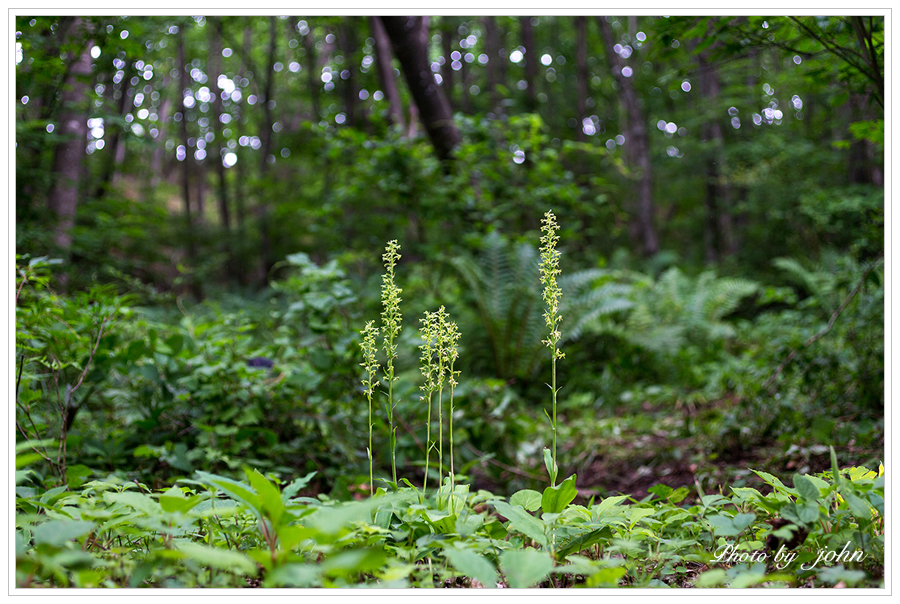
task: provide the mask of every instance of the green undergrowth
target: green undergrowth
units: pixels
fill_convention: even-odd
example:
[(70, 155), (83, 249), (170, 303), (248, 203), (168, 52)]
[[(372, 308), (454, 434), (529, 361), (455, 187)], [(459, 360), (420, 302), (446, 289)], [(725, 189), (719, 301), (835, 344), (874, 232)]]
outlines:
[(579, 495), (574, 475), (540, 492), (526, 489), (504, 497), (456, 483), (451, 494), (449, 480), (423, 498), (416, 488), (378, 489), (373, 498), (341, 502), (323, 495), (313, 498), (299, 495), (314, 476), (279, 483), (248, 467), (242, 481), (201, 471), (160, 491), (112, 477), (48, 489), (41, 488), (29, 466), (38, 460), (28, 443), (18, 446), (16, 485), (16, 587), (357, 587), (587, 587), (883, 587), (884, 549), (884, 471), (857, 467), (839, 470), (832, 451), (832, 470), (815, 475), (794, 475), (790, 486), (766, 472), (755, 471), (767, 488), (734, 487), (708, 494), (698, 492), (688, 505), (689, 489), (655, 485), (642, 501), (622, 494), (576, 505)]

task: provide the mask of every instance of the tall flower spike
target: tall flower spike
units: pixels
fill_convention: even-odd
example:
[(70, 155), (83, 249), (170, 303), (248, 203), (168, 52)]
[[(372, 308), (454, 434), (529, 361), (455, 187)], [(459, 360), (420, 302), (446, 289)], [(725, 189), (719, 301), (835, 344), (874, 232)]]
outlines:
[(382, 302), (383, 306), (382, 321), (383, 348), (386, 354), (385, 377), (388, 387), (388, 404), (387, 409), (389, 425), (392, 475), (393, 483), (397, 484), (396, 463), (396, 436), (393, 418), (395, 406), (393, 398), (393, 383), (399, 379), (395, 377), (394, 360), (397, 355), (397, 346), (396, 339), (401, 329), (400, 295), (402, 291), (394, 282), (394, 270), (397, 262), (401, 257), (399, 253), (400, 246), (396, 240), (392, 240), (387, 245), (383, 258), (385, 270), (382, 281)]
[(368, 415), (369, 441), (367, 451), (370, 468), (370, 495), (374, 493), (373, 465), (373, 430), (372, 397), (377, 382), (376, 375), (380, 367), (376, 357), (376, 353), (378, 349), (377, 340), (380, 330), (374, 325), (374, 321), (369, 321), (361, 332), (363, 339), (360, 344), (363, 354), (364, 362), (360, 364), (366, 370), (366, 376), (362, 381), (368, 402)]
[[(540, 273), (543, 286), (543, 298), (546, 306), (544, 316), (549, 332), (548, 339), (543, 341), (551, 350), (552, 376), (551, 388), (552, 392), (552, 415), (551, 419), (552, 437), (552, 452), (545, 451), (545, 462), (551, 481), (551, 486), (555, 486), (558, 472), (557, 457), (557, 386), (556, 361), (564, 357), (558, 346), (561, 336), (559, 329), (562, 318), (559, 314), (561, 291), (556, 280), (561, 272), (559, 268), (559, 252), (555, 249), (558, 239), (556, 218), (552, 211), (548, 211), (542, 220), (541, 255)], [(546, 457), (550, 452), (550, 458)]]

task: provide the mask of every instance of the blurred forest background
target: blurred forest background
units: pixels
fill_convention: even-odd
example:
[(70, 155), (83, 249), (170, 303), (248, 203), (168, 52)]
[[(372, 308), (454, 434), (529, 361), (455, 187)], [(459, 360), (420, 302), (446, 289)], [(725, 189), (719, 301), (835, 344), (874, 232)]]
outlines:
[[(393, 238), (402, 246), (397, 278), (404, 297), (398, 381), (398, 466), (422, 458), (424, 413), (418, 393), (417, 330), (422, 313), (444, 304), (462, 332), (454, 435), (464, 475), (499, 494), (542, 482), (550, 363), (543, 332), (537, 249), (541, 216), (551, 208), (560, 222), (563, 360), (559, 362), (561, 473), (577, 472), (582, 493), (640, 493), (659, 481), (673, 486), (752, 482), (748, 467), (799, 473), (826, 469), (830, 444), (843, 462), (876, 467), (884, 444), (884, 20), (880, 17), (507, 16), (355, 17), (351, 16), (15, 17), (17, 322), (16, 391), (17, 440), (54, 439), (40, 446), (46, 480), (76, 484), (111, 471), (158, 486), (193, 471), (236, 472), (245, 464), (285, 477), (317, 470), (315, 488), (345, 497), (368, 481), (359, 330), (380, 313), (381, 253)], [(388, 461), (383, 428), (374, 451), (383, 477)]]

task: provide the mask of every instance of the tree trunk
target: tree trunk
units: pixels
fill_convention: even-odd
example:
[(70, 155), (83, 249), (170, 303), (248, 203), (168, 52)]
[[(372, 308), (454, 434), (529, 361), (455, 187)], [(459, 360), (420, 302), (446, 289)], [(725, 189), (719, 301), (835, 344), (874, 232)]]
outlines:
[(346, 114), (346, 126), (353, 128), (360, 127), (359, 110), (359, 91), (356, 80), (355, 60), (357, 51), (356, 28), (355, 17), (344, 16), (340, 28), (341, 48), (345, 59), (344, 64), (345, 69), (349, 74), (347, 78), (343, 80), (343, 71), (341, 75), (345, 110)]
[(374, 16), (369, 16), (370, 27), (375, 44), (375, 55), (381, 87), (388, 102), (389, 110), (388, 115), (391, 123), (400, 127), (401, 131), (405, 131), (405, 123), (402, 105), (393, 69), (391, 63), (391, 56), (390, 41), (380, 19)]
[(703, 51), (698, 56), (698, 80), (703, 106), (706, 111), (700, 133), (705, 147), (704, 171), (706, 179), (706, 217), (704, 238), (707, 263), (716, 263), (721, 256), (730, 254), (734, 250), (733, 231), (733, 218), (731, 212), (731, 194), (728, 186), (722, 183), (722, 169), (724, 165), (724, 138), (721, 117), (725, 113), (719, 111), (720, 80), (716, 68), (709, 61), (709, 51)]
[[(117, 126), (111, 129), (112, 133), (108, 146), (111, 161), (105, 162), (94, 193), (94, 197), (99, 199), (107, 193), (117, 170), (124, 160), (125, 145), (121, 135), (122, 128)], [(116, 115), (123, 119), (127, 112), (128, 100), (128, 91), (130, 84), (130, 78), (123, 77), (119, 90), (120, 96), (116, 105)], [(113, 91), (114, 87), (110, 81), (109, 89)]]
[(587, 111), (588, 82), (589, 74), (587, 64), (587, 54), (586, 27), (587, 19), (584, 15), (575, 17), (576, 36), (577, 40), (576, 45), (576, 54), (577, 106), (577, 139), (581, 141), (585, 140), (585, 136), (583, 120), (585, 119)]
[[(74, 52), (79, 53), (66, 78), (60, 101), (61, 107), (58, 120), (60, 142), (54, 150), (53, 170), (56, 180), (48, 199), (48, 208), (56, 220), (53, 237), (53, 242), (63, 256), (68, 257), (71, 251), (72, 235), (80, 192), (82, 165), (84, 161), (87, 137), (87, 106), (92, 59), (89, 51), (91, 44), (86, 41)], [(69, 38), (80, 40), (87, 35), (87, 22), (77, 17), (68, 32)]]
[(499, 114), (501, 110), (501, 98), (497, 87), (499, 72), (500, 61), (499, 52), (499, 41), (495, 17), (486, 15), (483, 19), (485, 34), (486, 53), (488, 57), (487, 70), (487, 92), (489, 93), (493, 110)]
[(623, 72), (627, 67), (623, 59), (613, 48), (616, 43), (611, 27), (604, 17), (596, 17), (604, 42), (607, 57), (612, 67), (613, 74), (620, 87), (620, 97), (626, 113), (627, 135), (625, 143), (625, 149), (630, 169), (635, 173), (636, 214), (638, 230), (640, 234), (640, 245), (645, 256), (654, 256), (660, 249), (654, 223), (654, 205), (652, 187), (652, 170), (649, 151), (649, 141), (644, 114), (638, 102), (638, 97), (630, 77), (626, 77)]
[[(184, 91), (190, 89), (190, 83), (188, 75), (188, 65), (185, 58), (185, 29), (181, 28), (178, 34), (178, 50), (180, 77), (181, 105), (182, 109), (181, 124), (181, 132), (185, 153), (182, 168), (182, 192), (184, 205), (188, 264), (191, 270), (195, 270), (197, 263), (197, 254), (190, 200), (190, 167), (192, 163), (188, 142), (188, 121), (187, 108), (184, 104)], [(192, 293), (197, 300), (201, 300), (203, 296), (201, 285), (195, 275), (191, 275), (190, 281)]]
[(310, 23), (308, 33), (303, 36), (303, 42), (306, 52), (307, 85), (311, 97), (312, 107), (312, 111), (311, 122), (315, 124), (321, 119), (320, 108), (320, 92), (319, 88), (321, 84), (317, 74), (317, 60), (315, 42), (313, 38), (313, 28)]
[(449, 17), (443, 17), (441, 22), (445, 26), (442, 30), (442, 42), (444, 57), (444, 64), (441, 72), (443, 80), (442, 85), (449, 103), (453, 106), (454, 82), (454, 71), (452, 68), (453, 59), (452, 58), (455, 28), (451, 22)]
[(524, 16), (519, 18), (521, 31), (522, 45), (525, 50), (526, 107), (527, 111), (532, 113), (537, 111), (537, 99), (536, 80), (538, 59), (534, 45), (533, 29), (531, 22), (531, 17)]
[(218, 207), (222, 228), (227, 232), (231, 229), (226, 172), (222, 155), (224, 141), (221, 124), (222, 106), (221, 90), (218, 85), (218, 77), (221, 73), (221, 17), (208, 17), (208, 67), (210, 82), (213, 94), (213, 114), (212, 118), (214, 138), (214, 143), (211, 147), (209, 153), (210, 160), (214, 162), (218, 180)]
[(261, 129), (261, 146), (260, 179), (263, 184), (258, 193), (258, 205), (257, 209), (259, 213), (262, 268), (262, 280), (265, 282), (272, 267), (275, 263), (272, 250), (269, 220), (269, 210), (265, 190), (265, 180), (269, 170), (269, 158), (271, 154), (273, 125), (272, 110), (270, 103), (274, 86), (274, 65), (276, 61), (277, 33), (277, 18), (272, 15), (269, 19), (269, 35), (268, 60), (265, 69), (265, 77), (263, 95), (261, 102), (263, 110), (263, 123)]
[(435, 80), (428, 57), (428, 30), (422, 26), (422, 17), (381, 17), (395, 53), (400, 63), (407, 83), (419, 112), (420, 118), (428, 134), (437, 155), (442, 161), (450, 159), (454, 149), (461, 140), (460, 134), (453, 122), (451, 109), (443, 90)]

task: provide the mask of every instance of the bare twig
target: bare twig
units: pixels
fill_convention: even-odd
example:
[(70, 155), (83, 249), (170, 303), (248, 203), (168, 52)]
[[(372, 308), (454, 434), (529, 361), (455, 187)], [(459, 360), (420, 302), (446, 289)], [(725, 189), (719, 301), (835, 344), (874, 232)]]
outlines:
[(878, 258), (866, 269), (856, 285), (830, 317), (827, 326), (806, 340), (802, 346), (791, 351), (785, 359), (780, 364), (772, 375), (762, 386), (762, 391), (773, 387), (767, 394), (771, 394), (774, 387), (774, 382), (786, 367), (797, 355), (801, 349), (806, 348), (810, 346), (830, 332), (836, 320), (862, 288), (868, 275), (874, 268), (880, 264), (882, 259)]
[[(101, 321), (98, 328), (96, 338), (93, 342), (93, 346), (81, 373), (75, 384), (67, 390), (65, 402), (61, 410), (61, 422), (58, 455), (57, 456), (57, 469), (64, 484), (66, 483), (65, 472), (66, 467), (67, 439), (67, 432), (68, 428), (67, 415), (70, 403), (74, 394), (81, 386), (89, 370), (98, 349), (104, 330), (106, 324), (113, 315), (106, 315)], [(58, 380), (58, 371), (56, 374)]]

